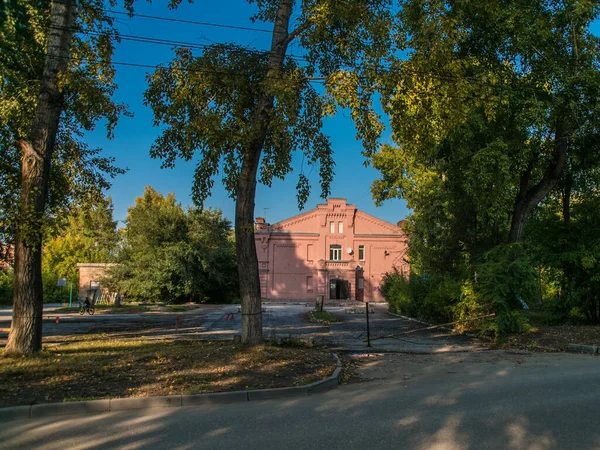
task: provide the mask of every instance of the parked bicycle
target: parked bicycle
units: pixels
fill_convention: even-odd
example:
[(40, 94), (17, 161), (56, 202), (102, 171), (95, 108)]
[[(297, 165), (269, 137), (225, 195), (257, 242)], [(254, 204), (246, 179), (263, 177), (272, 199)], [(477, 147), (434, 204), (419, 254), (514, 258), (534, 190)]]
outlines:
[(95, 312), (95, 306), (92, 301), (91, 303), (88, 297), (87, 296), (85, 300), (83, 303), (80, 299), (79, 302), (79, 311), (80, 315), (84, 315), (86, 311), (89, 315), (93, 315)]

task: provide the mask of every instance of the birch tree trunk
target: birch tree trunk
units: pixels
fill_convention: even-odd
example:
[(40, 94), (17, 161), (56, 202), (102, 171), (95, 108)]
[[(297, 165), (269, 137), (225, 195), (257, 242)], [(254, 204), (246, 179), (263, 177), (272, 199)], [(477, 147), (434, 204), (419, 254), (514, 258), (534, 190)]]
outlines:
[(235, 226), (236, 250), (239, 278), (242, 319), (242, 344), (258, 344), (263, 342), (262, 323), (262, 309), (260, 283), (254, 233), (254, 210), (258, 168), (268, 128), (269, 114), (274, 106), (274, 96), (267, 85), (281, 72), (289, 40), (289, 23), (295, 0), (280, 0), (275, 22), (267, 71), (253, 119), (249, 143), (245, 152), (237, 187)]
[(60, 74), (67, 69), (73, 32), (75, 5), (75, 0), (52, 1), (50, 26), (47, 42), (47, 49), (35, 116), (28, 139), (20, 142), (21, 154), (21, 186), (19, 212), (19, 222), (17, 226), (15, 247), (13, 309), (12, 325), (5, 350), (5, 354), (27, 355), (40, 350), (42, 342), (42, 315), (43, 301), (41, 263), (42, 233), (41, 227), (47, 199), (52, 156), (63, 103), (63, 93), (59, 83)]

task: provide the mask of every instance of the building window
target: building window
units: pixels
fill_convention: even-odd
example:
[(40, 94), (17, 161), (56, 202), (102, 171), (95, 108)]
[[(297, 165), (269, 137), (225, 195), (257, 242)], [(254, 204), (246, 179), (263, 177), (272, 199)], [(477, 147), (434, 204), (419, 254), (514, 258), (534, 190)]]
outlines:
[(359, 261), (364, 261), (365, 259), (365, 249), (364, 245), (360, 245), (358, 248), (358, 257)]
[(330, 246), (330, 260), (337, 261), (341, 261), (342, 259), (342, 246), (340, 245), (335, 244)]
[(307, 261), (312, 262), (313, 260), (313, 244), (308, 244), (307, 247)]
[(313, 288), (313, 277), (311, 276), (307, 276), (306, 281), (306, 288), (307, 292), (312, 292)]
[(338, 222), (338, 233), (342, 234), (343, 232), (343, 222)]
[(333, 234), (335, 233), (335, 222), (331, 221), (333, 222), (330, 222), (330, 233)]

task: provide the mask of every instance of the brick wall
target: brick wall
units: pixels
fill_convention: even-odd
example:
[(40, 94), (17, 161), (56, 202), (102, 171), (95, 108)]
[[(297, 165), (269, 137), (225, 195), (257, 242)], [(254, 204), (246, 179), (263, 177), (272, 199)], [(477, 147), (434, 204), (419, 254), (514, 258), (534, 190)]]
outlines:
[(79, 269), (79, 286), (78, 297), (83, 299), (85, 298), (90, 287), (90, 282), (95, 281), (100, 282), (100, 289), (102, 289), (102, 284), (101, 282), (102, 278), (106, 276), (106, 270), (115, 264), (99, 263), (79, 263), (77, 265)]

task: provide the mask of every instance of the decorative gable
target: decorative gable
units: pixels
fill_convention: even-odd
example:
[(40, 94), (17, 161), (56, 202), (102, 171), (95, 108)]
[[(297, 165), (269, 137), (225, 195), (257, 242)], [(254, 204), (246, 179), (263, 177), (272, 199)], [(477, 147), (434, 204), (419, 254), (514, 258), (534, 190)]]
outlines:
[(319, 215), (316, 208), (314, 209), (292, 217), (271, 225), (270, 230), (274, 232), (306, 232), (313, 233), (319, 231), (320, 224)]
[(355, 234), (395, 234), (399, 235), (403, 234), (401, 228), (395, 225), (377, 218), (361, 211), (357, 211), (355, 222)]

